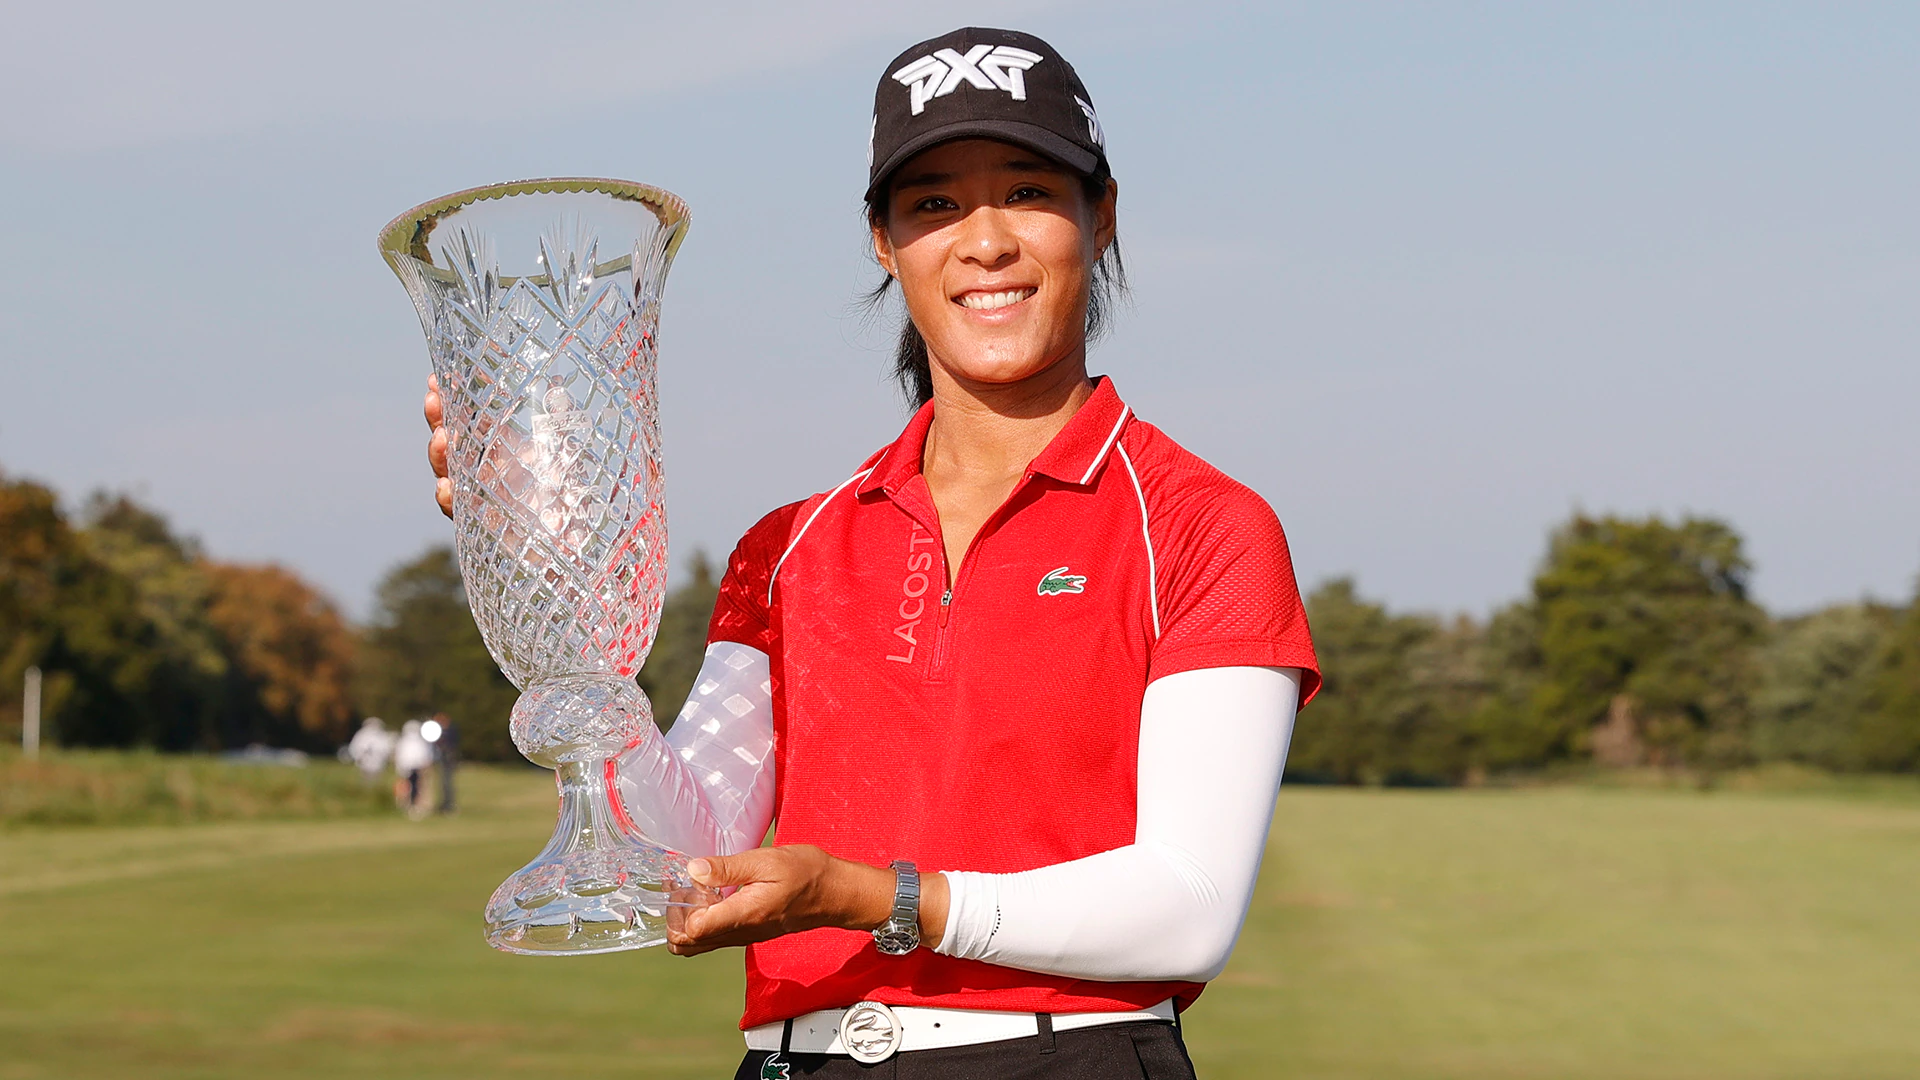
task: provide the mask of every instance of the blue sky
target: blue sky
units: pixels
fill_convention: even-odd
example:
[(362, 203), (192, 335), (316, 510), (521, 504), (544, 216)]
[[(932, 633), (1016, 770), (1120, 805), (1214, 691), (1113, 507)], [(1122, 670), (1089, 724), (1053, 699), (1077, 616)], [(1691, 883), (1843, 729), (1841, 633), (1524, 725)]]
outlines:
[(396, 212), (446, 190), (525, 176), (596, 173), (658, 183), (687, 198), (695, 220), (668, 289), (660, 363), (674, 548), (722, 553), (766, 509), (833, 485), (900, 427), (905, 411), (882, 375), (889, 324), (862, 320), (852, 301), (874, 278), (858, 210), (873, 82), (897, 50), (960, 24), (1013, 25), (1042, 34), (1074, 61), (1095, 96), (1121, 188), (1121, 233), (1136, 296), (1094, 358), (1139, 413), (1267, 496), (1287, 525), (1304, 585), (1343, 572), (1397, 607), (1482, 612), (1522, 593), (1551, 526), (1575, 510), (1724, 516), (1748, 538), (1760, 599), (1788, 612), (1868, 594), (1904, 598), (1920, 568), (1920, 508), (1913, 464), (1920, 333), (1920, 6), (981, 3), (963, 5), (329, 4), (290, 14), (259, 4), (69, 5), (11, 12), (0, 78), (0, 468), (47, 481), (74, 500), (98, 485), (137, 491), (224, 558), (284, 561), (363, 614), (380, 572), (448, 534), (431, 501), (417, 404), (427, 358), (409, 302), (373, 251), (373, 233)]

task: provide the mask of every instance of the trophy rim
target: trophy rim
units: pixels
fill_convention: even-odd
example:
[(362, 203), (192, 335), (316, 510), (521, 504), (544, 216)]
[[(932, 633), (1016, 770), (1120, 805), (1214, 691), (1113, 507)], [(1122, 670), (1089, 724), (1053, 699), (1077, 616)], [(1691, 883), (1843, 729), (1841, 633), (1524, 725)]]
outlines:
[[(376, 242), (382, 256), (389, 264), (400, 258), (411, 258), (430, 268), (433, 260), (425, 250), (425, 240), (441, 218), (479, 202), (530, 194), (595, 193), (645, 205), (658, 219), (670, 237), (662, 255), (670, 262), (685, 238), (691, 215), (685, 200), (668, 190), (652, 185), (622, 179), (593, 177), (551, 177), (520, 180), (477, 186), (430, 199), (398, 215), (379, 231)], [(624, 269), (629, 257), (623, 256), (595, 269), (602, 272)]]

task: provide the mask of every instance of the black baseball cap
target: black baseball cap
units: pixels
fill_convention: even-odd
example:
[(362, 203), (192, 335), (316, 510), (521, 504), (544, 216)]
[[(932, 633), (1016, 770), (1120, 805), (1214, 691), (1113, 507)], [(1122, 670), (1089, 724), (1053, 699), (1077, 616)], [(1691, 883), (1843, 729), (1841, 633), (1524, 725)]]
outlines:
[(899, 55), (888, 67), (876, 90), (867, 195), (870, 199), (892, 173), (912, 156), (939, 143), (967, 137), (990, 137), (1034, 150), (1084, 175), (1093, 175), (1106, 165), (1103, 137), (1090, 95), (1070, 64), (1042, 39), (1022, 32), (987, 28), (962, 28), (915, 45)]

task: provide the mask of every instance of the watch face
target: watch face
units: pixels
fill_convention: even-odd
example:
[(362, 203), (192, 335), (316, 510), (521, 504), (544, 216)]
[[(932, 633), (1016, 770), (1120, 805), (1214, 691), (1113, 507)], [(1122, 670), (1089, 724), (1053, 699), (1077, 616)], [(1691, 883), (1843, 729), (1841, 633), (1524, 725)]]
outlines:
[(919, 936), (916, 928), (909, 926), (896, 927), (891, 924), (875, 931), (876, 944), (880, 952), (890, 955), (902, 955), (912, 952), (919, 945)]

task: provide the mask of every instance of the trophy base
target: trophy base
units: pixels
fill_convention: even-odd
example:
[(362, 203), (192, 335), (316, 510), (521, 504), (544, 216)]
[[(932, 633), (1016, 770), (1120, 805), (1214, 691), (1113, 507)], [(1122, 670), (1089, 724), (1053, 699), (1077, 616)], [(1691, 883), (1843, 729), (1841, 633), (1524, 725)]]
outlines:
[(634, 829), (607, 780), (609, 761), (564, 763), (557, 771), (561, 798), (560, 820), (554, 836), (538, 857), (505, 880), (495, 891), (486, 907), (486, 940), (496, 950), (526, 955), (587, 955), (643, 948), (665, 943), (668, 928), (690, 911), (719, 901), (719, 894), (694, 882), (685, 869), (689, 857), (653, 843)]
[(665, 943), (669, 923), (681, 913), (717, 900), (685, 875), (686, 857), (664, 849), (636, 847), (625, 852), (581, 851), (551, 859), (537, 859), (504, 881), (487, 906), (487, 942), (497, 950), (528, 955), (585, 955), (650, 947)]

